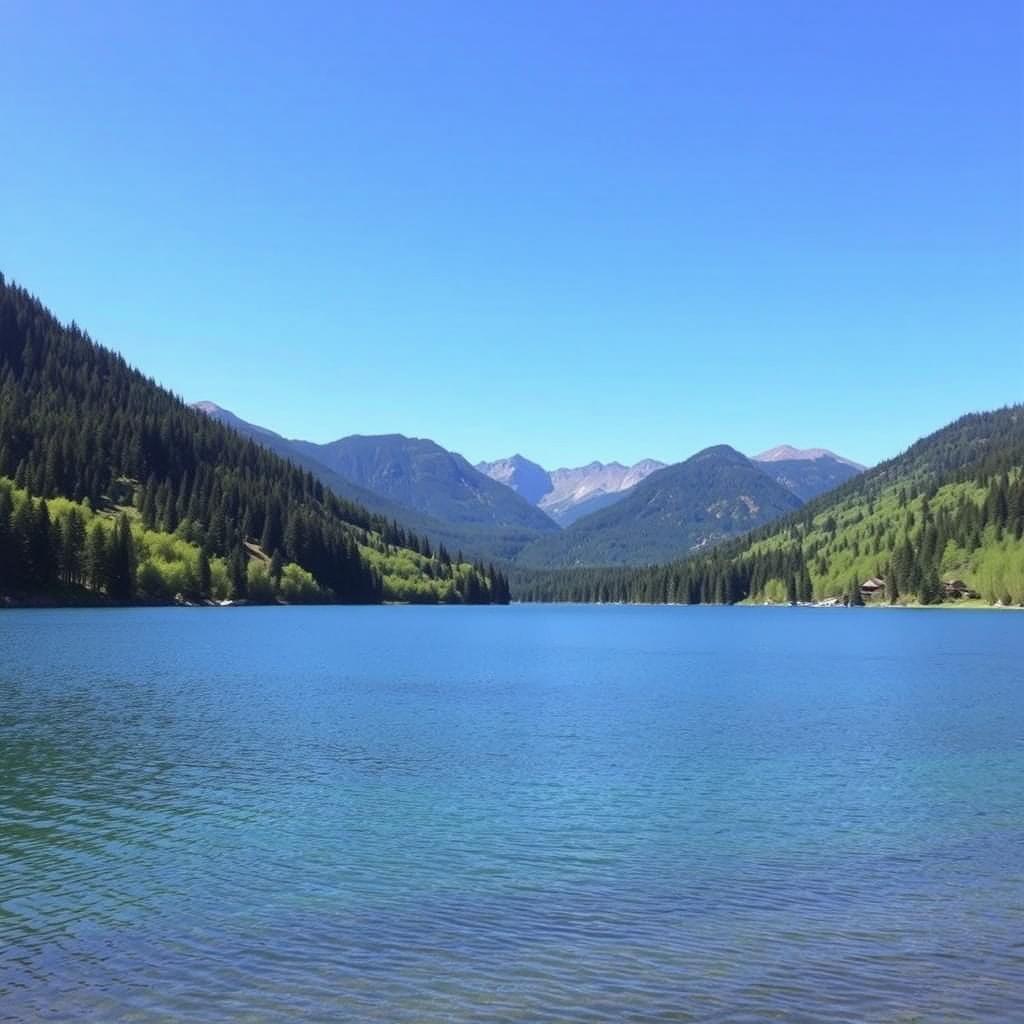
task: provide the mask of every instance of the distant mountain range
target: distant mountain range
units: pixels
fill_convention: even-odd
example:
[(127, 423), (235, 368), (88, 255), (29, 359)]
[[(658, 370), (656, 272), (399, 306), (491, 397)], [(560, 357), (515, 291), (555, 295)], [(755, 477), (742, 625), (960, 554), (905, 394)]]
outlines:
[(584, 516), (618, 500), (624, 493), (655, 471), (665, 467), (664, 463), (648, 459), (627, 467), (617, 462), (605, 463), (595, 461), (579, 468), (561, 468), (549, 471), (518, 454), (507, 459), (477, 463), (476, 469), (513, 489), (528, 501), (544, 511), (561, 526), (567, 526)]
[(590, 565), (641, 565), (677, 558), (771, 521), (857, 474), (863, 467), (825, 449), (797, 449), (783, 444), (750, 459), (726, 445), (714, 446), (672, 466), (648, 458), (632, 466), (594, 461), (582, 467), (548, 470), (519, 454), (474, 466), (433, 441), (396, 434), (345, 437), (325, 444), (287, 438), (241, 419), (213, 402), (199, 402), (196, 407), (312, 473), (336, 493), (451, 548), (479, 558), (494, 558), (532, 568)]
[(762, 470), (759, 465), (726, 444), (703, 450), (683, 462), (652, 472), (611, 505), (581, 518), (557, 535), (535, 541), (521, 552), (517, 562), (524, 567), (541, 568), (580, 566), (653, 564), (676, 558), (764, 524), (801, 506), (803, 500)]
[[(647, 458), (631, 466), (625, 466), (618, 462), (604, 463), (596, 461), (578, 468), (562, 468), (550, 471), (518, 454), (509, 458), (476, 464), (477, 469), (514, 490), (530, 503), (543, 510), (561, 526), (566, 527), (587, 516), (620, 501), (635, 487), (652, 474), (666, 468), (666, 463)], [(781, 445), (752, 457), (752, 461), (804, 502), (844, 482), (865, 468), (824, 448), (797, 449), (789, 445)]]

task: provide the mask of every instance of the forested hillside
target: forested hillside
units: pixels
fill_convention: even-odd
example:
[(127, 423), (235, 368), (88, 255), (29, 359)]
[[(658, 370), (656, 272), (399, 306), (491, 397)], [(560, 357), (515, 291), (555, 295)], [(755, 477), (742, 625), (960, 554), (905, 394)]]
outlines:
[(574, 522), (560, 534), (536, 541), (521, 552), (516, 563), (525, 568), (618, 565), (649, 565), (666, 562), (698, 548), (709, 546), (774, 519), (800, 506), (801, 500), (733, 448), (722, 444), (701, 451), (682, 462), (659, 470), (646, 477), (617, 502)]
[[(511, 560), (524, 546), (545, 533), (557, 531), (556, 523), (488, 479), (483, 488), (453, 483), (460, 461), (474, 478), (482, 475), (459, 457), (432, 443), (397, 437), (353, 437), (325, 445), (288, 439), (264, 427), (246, 421), (212, 402), (202, 401), (194, 407), (308, 471), (334, 493), (390, 521), (395, 519), (435, 546), (464, 551), (472, 558)], [(369, 464), (352, 465), (350, 455), (362, 448), (379, 449), (378, 442), (394, 442), (396, 459), (369, 460)], [(420, 495), (414, 504), (404, 504), (393, 495), (408, 496), (413, 479)], [(396, 487), (395, 476), (403, 482)]]
[[(501, 573), (474, 566), (331, 492), (315, 477), (192, 408), (129, 366), (121, 357), (93, 343), (75, 324), (63, 326), (34, 297), (0, 277), (0, 477), (9, 479), (0, 489), (0, 596), (15, 600), (42, 594), (64, 600), (85, 597), (118, 600), (187, 598), (290, 599), (298, 593), (287, 581), (303, 579), (302, 598), (346, 603), (402, 599), (487, 602), (507, 600), (507, 587)], [(88, 559), (98, 552), (101, 533), (105, 562), (93, 573)], [(262, 577), (264, 564), (270, 584), (250, 588), (250, 576)]]
[[(697, 557), (649, 570), (596, 569), (519, 575), (517, 595), (526, 600), (626, 601), (697, 603), (733, 603), (741, 601), (836, 601), (855, 604), (865, 601), (930, 604), (961, 600), (972, 591), (988, 603), (1024, 604), (1024, 406), (1019, 405), (988, 413), (967, 415), (910, 447), (905, 453), (851, 480), (782, 519)], [(883, 584), (866, 599), (861, 585), (871, 578)]]
[(461, 455), (447, 450), (432, 440), (395, 434), (344, 437), (327, 444), (292, 442), (342, 476), (374, 492), (447, 524), (500, 530), (505, 529), (532, 531), (537, 534), (557, 532), (557, 525), (546, 515), (516, 493), (473, 467)]

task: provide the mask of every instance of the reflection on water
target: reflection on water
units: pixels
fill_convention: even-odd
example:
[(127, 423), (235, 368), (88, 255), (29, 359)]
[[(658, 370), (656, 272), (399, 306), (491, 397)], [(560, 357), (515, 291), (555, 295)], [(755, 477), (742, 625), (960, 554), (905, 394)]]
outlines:
[(1019, 663), (1024, 619), (1011, 613), (867, 612), (759, 609), (515, 607), (3, 612), (0, 628), (0, 1020), (713, 1021), (1000, 1021), (1014, 1019), (1024, 1001), (1024, 679)]

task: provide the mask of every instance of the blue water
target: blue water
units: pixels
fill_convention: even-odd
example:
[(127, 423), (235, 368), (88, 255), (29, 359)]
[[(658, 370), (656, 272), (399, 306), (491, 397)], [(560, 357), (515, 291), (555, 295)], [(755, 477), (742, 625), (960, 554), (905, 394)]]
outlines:
[(530, 606), (506, 608), (397, 608), (170, 609), (0, 612), (0, 1020), (187, 1021), (1020, 1021), (1024, 1009), (1024, 613), (1002, 612)]

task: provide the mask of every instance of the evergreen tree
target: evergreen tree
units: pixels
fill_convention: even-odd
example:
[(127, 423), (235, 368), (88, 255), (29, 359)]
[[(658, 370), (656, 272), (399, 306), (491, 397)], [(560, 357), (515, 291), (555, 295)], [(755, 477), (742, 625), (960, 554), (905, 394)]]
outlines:
[(281, 515), (280, 504), (274, 496), (267, 498), (264, 514), (264, 525), (260, 542), (260, 546), (265, 553), (270, 554), (276, 553), (282, 542)]
[(106, 590), (109, 584), (108, 554), (107, 533), (99, 519), (95, 519), (90, 526), (87, 535), (85, 562), (85, 571), (89, 587), (98, 592)]
[(39, 502), (34, 511), (30, 544), (30, 556), (35, 588), (50, 589), (57, 580), (57, 553), (47, 501), (43, 498)]
[(206, 598), (211, 596), (212, 582), (212, 578), (210, 559), (205, 546), (201, 546), (199, 551), (197, 569), (197, 585), (200, 596)]
[(801, 569), (798, 598), (801, 602), (808, 603), (814, 600), (813, 585), (806, 563), (803, 563)]
[(86, 536), (85, 521), (77, 508), (72, 507), (64, 518), (62, 528), (60, 564), (61, 580), (67, 584), (77, 585), (83, 583)]
[(232, 554), (230, 565), (230, 574), (232, 589), (232, 597), (236, 600), (245, 599), (247, 592), (247, 556), (244, 548), (240, 544)]
[(923, 569), (921, 577), (921, 583), (918, 596), (921, 604), (926, 605), (938, 603), (942, 600), (942, 589), (937, 569), (934, 565), (930, 565)]
[(269, 573), (275, 587), (279, 589), (283, 570), (283, 560), (279, 549), (275, 548), (270, 562)]
[(107, 553), (107, 591), (112, 598), (119, 601), (129, 601), (133, 599), (135, 592), (136, 555), (134, 540), (126, 513), (121, 513), (116, 521)]
[(0, 596), (4, 595), (12, 587), (16, 574), (15, 562), (17, 553), (14, 546), (14, 538), (12, 527), (13, 503), (9, 487), (0, 482)]
[(895, 571), (891, 565), (885, 577), (886, 583), (886, 595), (890, 604), (895, 604), (899, 600), (900, 594)]

